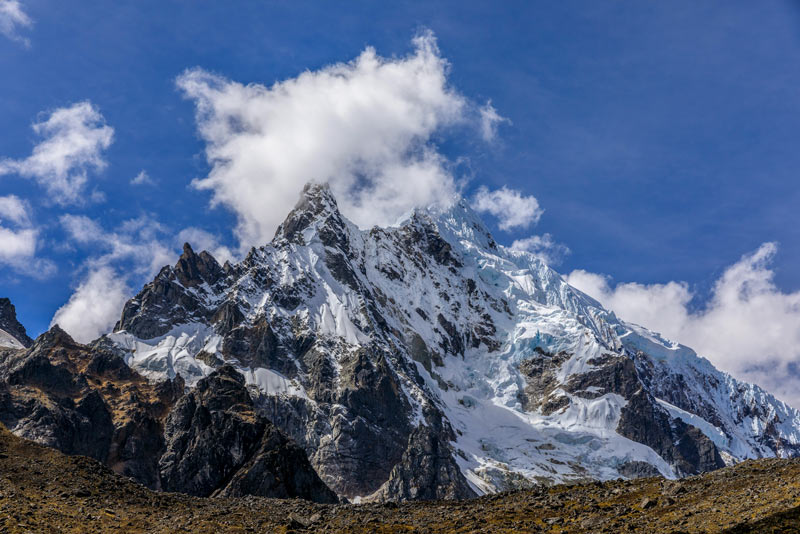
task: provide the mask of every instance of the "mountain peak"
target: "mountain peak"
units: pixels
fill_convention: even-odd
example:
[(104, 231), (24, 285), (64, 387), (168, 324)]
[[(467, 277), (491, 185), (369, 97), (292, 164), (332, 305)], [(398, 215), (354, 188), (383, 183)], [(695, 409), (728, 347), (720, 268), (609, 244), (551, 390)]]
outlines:
[(77, 344), (72, 337), (57, 324), (54, 324), (50, 329), (36, 338), (35, 342), (37, 347), (51, 348), (57, 346), (73, 347)]
[(489, 250), (497, 250), (497, 244), (483, 220), (472, 208), (463, 197), (455, 196), (449, 203), (441, 204), (434, 204), (425, 208), (415, 209), (405, 223), (424, 216), (435, 222), (438, 229), (444, 238), (453, 243), (465, 241), (470, 242), (481, 248)]
[(339, 210), (337, 202), (333, 193), (328, 183), (319, 183), (309, 182), (304, 186), (297, 203), (291, 212), (308, 212), (315, 215), (321, 216), (332, 213), (339, 214)]
[[(23, 325), (17, 320), (15, 307), (8, 298), (0, 298), (0, 346), (15, 346), (14, 341), (18, 342), (23, 347), (28, 347), (34, 342), (27, 334)], [(3, 332), (7, 334), (13, 339), (4, 340)]]
[(338, 205), (329, 185), (325, 183), (310, 183), (304, 186), (296, 205), (276, 231), (276, 238), (281, 237), (291, 242), (305, 243), (302, 233), (317, 222), (323, 222), (322, 226), (337, 230), (344, 230), (344, 224)]
[(178, 261), (175, 267), (175, 275), (184, 287), (192, 287), (206, 282), (212, 286), (224, 273), (222, 268), (213, 256), (206, 251), (195, 253), (189, 243), (183, 244), (183, 252)]
[[(272, 242), (256, 249), (241, 264), (230, 267), (216, 284), (203, 275), (201, 257), (187, 245), (177, 267), (166, 269), (126, 306), (112, 341), (125, 352), (128, 364), (152, 380), (182, 376), (190, 388), (228, 362), (258, 398), (258, 411), (301, 445), (330, 487), (345, 497), (413, 499), (510, 489), (524, 479), (562, 481), (661, 474), (670, 478), (720, 467), (723, 462), (763, 456), (800, 456), (800, 414), (753, 386), (741, 384), (685, 350), (616, 317), (592, 299), (568, 285), (558, 273), (531, 254), (498, 246), (478, 213), (461, 197), (413, 211), (390, 227), (360, 230), (341, 213), (329, 185), (307, 184)], [(213, 387), (241, 385), (230, 368), (219, 373), (231, 379)], [(416, 491), (424, 481), (435, 493)]]

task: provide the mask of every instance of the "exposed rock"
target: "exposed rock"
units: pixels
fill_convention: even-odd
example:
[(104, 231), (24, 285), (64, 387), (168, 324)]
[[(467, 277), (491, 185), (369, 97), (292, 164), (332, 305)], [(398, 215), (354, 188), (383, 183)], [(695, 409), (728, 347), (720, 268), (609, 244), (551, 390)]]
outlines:
[(554, 355), (547, 352), (537, 346), (534, 350), (536, 356), (520, 362), (519, 369), (526, 380), (526, 384), (524, 390), (520, 392), (520, 400), (523, 408), (527, 411), (541, 410), (544, 415), (549, 415), (569, 404), (569, 399), (555, 390), (561, 385), (557, 378), (557, 373), (561, 365), (569, 359), (569, 355), (563, 351)]
[(16, 310), (14, 306), (8, 298), (0, 298), (0, 330), (4, 331), (26, 348), (32, 344), (33, 340), (28, 336), (24, 327), (17, 319), (16, 314)]
[(661, 474), (656, 467), (646, 462), (640, 461), (631, 461), (623, 464), (619, 469), (620, 474), (630, 479), (644, 478), (661, 476)]
[(189, 243), (184, 243), (183, 248), (183, 253), (180, 257), (174, 269), (175, 275), (179, 283), (186, 287), (194, 287), (206, 283), (212, 287), (224, 274), (223, 270), (215, 259), (207, 251), (203, 251), (199, 254), (195, 254)]
[(422, 424), (411, 433), (407, 447), (399, 463), (395, 465), (386, 483), (370, 498), (377, 500), (398, 500), (402, 501), (413, 500), (464, 499), (476, 496), (453, 458), (453, 454), (441, 426)]
[[(800, 455), (800, 414), (757, 388), (725, 376), (689, 350), (623, 321), (589, 297), (569, 286), (560, 275), (532, 255), (500, 247), (465, 201), (415, 211), (396, 226), (360, 230), (342, 215), (328, 185), (309, 183), (271, 242), (252, 249), (242, 261), (220, 267), (208, 253), (196, 253), (187, 245), (175, 266), (165, 268), (125, 307), (117, 331), (108, 337), (134, 368), (152, 378), (183, 375), (190, 387), (213, 370), (230, 363), (253, 385), (254, 417), (267, 419), (305, 451), (319, 477), (340, 496), (351, 498), (385, 490), (382, 498), (414, 499), (427, 495), (456, 496), (450, 466), (488, 491), (518, 488), (537, 483), (662, 474), (675, 477), (721, 467), (721, 457)], [(711, 428), (695, 418), (697, 429), (681, 421), (682, 413), (666, 403), (704, 419), (727, 436), (722, 452), (699, 430)], [(426, 425), (441, 425), (447, 432), (419, 433), (422, 413)], [(249, 429), (236, 427), (225, 430), (247, 437)], [(224, 459), (233, 467), (242, 458)], [(216, 491), (216, 481), (202, 491)], [(433, 487), (419, 490), (423, 481)]]
[(691, 475), (724, 467), (724, 463), (714, 443), (696, 428), (671, 417), (655, 402), (650, 394), (642, 389), (628, 399), (628, 404), (623, 408), (617, 431), (621, 435), (638, 442), (648, 445), (674, 466), (681, 476)]
[(319, 502), (337, 502), (337, 497), (319, 478), (309, 463), (304, 451), (288, 440), (270, 422), (256, 414), (242, 376), (233, 367), (225, 365), (198, 383), (192, 391), (179, 400), (167, 419), (165, 427), (166, 451), (159, 463), (162, 488), (168, 491), (180, 491), (199, 496), (232, 496), (253, 495), (284, 498), (298, 497)]
[[(196, 255), (188, 243), (174, 267), (164, 267), (152, 282), (146, 285), (136, 297), (128, 301), (123, 308), (121, 317), (115, 326), (114, 331), (124, 330), (142, 339), (150, 339), (165, 334), (175, 325), (195, 320), (208, 321), (217, 310), (208, 307), (204, 298), (214, 286), (224, 279), (224, 271), (210, 254), (204, 251)], [(164, 317), (169, 317), (170, 321), (159, 320)]]
[(98, 533), (141, 532), (191, 532), (197, 534), (220, 534), (250, 532), (329, 532), (348, 534), (376, 532), (479, 532), (489, 534), (515, 532), (613, 533), (640, 532), (651, 534), (674, 534), (679, 532), (738, 533), (796, 532), (800, 514), (796, 503), (800, 490), (800, 463), (795, 460), (756, 460), (680, 482), (683, 491), (671, 501), (660, 494), (672, 483), (653, 478), (630, 482), (620, 481), (534, 488), (464, 501), (413, 502), (334, 506), (297, 499), (281, 500), (254, 497), (206, 499), (175, 493), (155, 493), (87, 458), (67, 456), (16, 437), (0, 427), (0, 528), (13, 532), (89, 532)]
[(0, 362), (0, 421), (19, 435), (56, 448), (68, 454), (80, 454), (105, 462), (117, 472), (132, 477), (149, 487), (158, 488), (157, 461), (163, 447), (162, 420), (184, 388), (182, 379), (155, 384), (150, 383), (126, 365), (121, 357), (101, 342), (92, 347), (79, 344), (57, 326), (38, 337), (28, 350), (16, 352)]

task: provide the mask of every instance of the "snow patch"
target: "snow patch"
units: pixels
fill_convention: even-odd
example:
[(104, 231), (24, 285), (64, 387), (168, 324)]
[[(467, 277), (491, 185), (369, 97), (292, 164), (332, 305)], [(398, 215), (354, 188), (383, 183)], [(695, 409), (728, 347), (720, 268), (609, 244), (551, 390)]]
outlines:
[(0, 329), (0, 347), (6, 348), (17, 349), (21, 349), (25, 346), (9, 333), (2, 329)]

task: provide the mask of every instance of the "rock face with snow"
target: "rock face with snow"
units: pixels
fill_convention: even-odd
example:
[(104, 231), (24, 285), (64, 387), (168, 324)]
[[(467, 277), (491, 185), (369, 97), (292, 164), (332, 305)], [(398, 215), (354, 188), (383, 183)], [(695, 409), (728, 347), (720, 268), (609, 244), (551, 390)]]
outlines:
[(248, 495), (282, 498), (297, 497), (325, 503), (336, 502), (338, 498), (320, 479), (309, 463), (305, 452), (265, 419), (254, 412), (254, 403), (239, 373), (226, 365), (197, 383), (197, 387), (185, 394), (183, 379), (179, 376), (161, 381), (149, 381), (126, 364), (115, 347), (103, 339), (90, 346), (78, 344), (58, 326), (39, 336), (29, 349), (0, 349), (0, 422), (16, 434), (71, 454), (89, 456), (104, 463), (118, 473), (130, 477), (151, 488), (201, 495), (239, 496)]
[(158, 382), (150, 382), (131, 369), (111, 347), (89, 347), (77, 343), (57, 325), (39, 337), (29, 349), (0, 353), (0, 421), (18, 435), (58, 449), (65, 453), (89, 456), (105, 463), (119, 473), (133, 478), (152, 488), (159, 487), (158, 458), (164, 446), (161, 421), (179, 396), (183, 395), (183, 381), (179, 378)]
[(800, 414), (756, 386), (742, 383), (717, 370), (691, 350), (622, 320), (570, 285), (536, 257), (497, 245), (479, 218), (460, 200), (448, 208), (417, 210), (395, 226), (361, 230), (344, 218), (326, 185), (309, 185), (270, 243), (252, 250), (242, 262), (220, 266), (208, 252), (195, 253), (188, 244), (175, 267), (166, 267), (125, 308), (115, 330), (104, 341), (115, 345), (133, 369), (155, 381), (181, 377), (190, 388), (224, 364), (236, 368), (251, 389), (256, 411), (304, 449), (320, 477), (339, 495), (352, 499), (405, 499), (454, 498), (548, 482), (661, 474), (670, 478), (702, 472), (747, 458), (800, 454)]
[(8, 298), (0, 298), (0, 347), (9, 348), (25, 348), (30, 346), (33, 341), (27, 334), (23, 325), (17, 320), (15, 307)]
[(165, 427), (166, 451), (159, 461), (162, 488), (167, 491), (179, 491), (199, 496), (216, 496), (237, 497), (247, 495), (261, 495), (279, 498), (301, 498), (326, 503), (335, 503), (339, 499), (319, 478), (309, 463), (305, 452), (279, 432), (271, 423), (255, 413), (253, 403), (245, 387), (244, 378), (230, 366), (222, 366), (218, 371), (200, 381), (192, 391), (180, 399), (167, 418)]

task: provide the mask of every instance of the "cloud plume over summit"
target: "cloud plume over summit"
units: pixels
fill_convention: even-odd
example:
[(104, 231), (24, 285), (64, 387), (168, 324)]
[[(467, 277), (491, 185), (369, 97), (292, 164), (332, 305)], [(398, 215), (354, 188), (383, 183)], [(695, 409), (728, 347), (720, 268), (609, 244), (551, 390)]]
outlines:
[[(481, 133), (481, 109), (448, 85), (448, 62), (440, 56), (434, 35), (428, 31), (413, 38), (413, 51), (405, 57), (383, 58), (370, 47), (350, 62), (331, 65), (269, 86), (254, 84), (244, 85), (198, 69), (188, 70), (179, 77), (176, 84), (195, 104), (199, 132), (206, 145), (206, 157), (211, 169), (207, 176), (194, 182), (195, 188), (213, 191), (213, 202), (231, 208), (238, 216), (237, 235), (243, 248), (268, 242), (306, 182), (329, 182), (346, 215), (362, 227), (390, 224), (412, 207), (450, 201), (459, 186), (451, 171), (452, 163), (438, 151), (432, 136), (449, 127), (466, 125)], [(501, 118), (494, 112), (492, 124)]]

